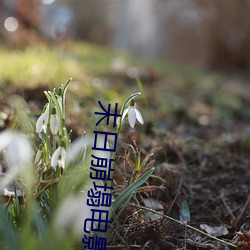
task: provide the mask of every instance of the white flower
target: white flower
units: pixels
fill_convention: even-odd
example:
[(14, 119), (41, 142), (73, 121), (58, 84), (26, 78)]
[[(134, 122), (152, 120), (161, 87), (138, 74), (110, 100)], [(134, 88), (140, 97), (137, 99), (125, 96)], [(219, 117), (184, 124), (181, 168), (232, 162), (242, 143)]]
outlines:
[(38, 119), (36, 125), (36, 132), (39, 133), (43, 131), (45, 134), (47, 131), (47, 127), (49, 116), (49, 106), (48, 103), (45, 109), (41, 115)]
[(58, 133), (59, 129), (59, 120), (58, 113), (55, 107), (53, 107), (52, 110), (50, 118), (50, 129), (52, 134), (55, 135)]
[(70, 195), (65, 199), (64, 199), (62, 203), (58, 208), (55, 218), (55, 223), (56, 229), (61, 231), (62, 232), (67, 233), (71, 232), (77, 237), (81, 237), (83, 230), (84, 223), (87, 218), (91, 218), (91, 210), (90, 212), (91, 207), (87, 206), (86, 201), (87, 203), (87, 191), (86, 191), (81, 195)]
[(57, 164), (60, 168), (64, 169), (66, 164), (67, 157), (67, 153), (64, 147), (60, 145), (59, 146), (54, 152), (51, 158), (51, 166), (54, 168), (56, 168)]
[(144, 124), (144, 120), (142, 116), (142, 115), (139, 110), (135, 107), (134, 100), (131, 100), (130, 105), (129, 107), (125, 109), (122, 116), (122, 120), (124, 119), (127, 114), (128, 114), (128, 120), (131, 127), (134, 128), (136, 122), (136, 118), (141, 124)]
[(7, 172), (3, 180), (1, 179), (1, 183), (0, 189), (5, 186), (9, 184), (14, 179), (18, 177), (18, 176), (22, 178), (27, 186), (31, 184), (33, 180), (32, 161), (32, 148), (30, 142), (26, 136), (20, 133), (15, 132), (7, 130), (0, 134), (0, 152), (2, 152), (4, 158), (7, 165)]
[[(92, 183), (86, 183), (82, 189), (81, 194), (69, 194), (62, 202), (58, 207), (55, 214), (54, 220), (54, 224), (56, 228), (59, 232), (63, 232), (68, 234), (71, 233), (77, 238), (82, 237), (83, 233), (84, 233), (83, 228), (85, 224), (85, 220), (91, 218), (93, 214), (91, 209), (96, 209), (96, 207), (87, 205), (87, 200), (89, 199), (88, 194), (88, 190), (94, 188)], [(91, 231), (90, 236), (94, 232), (91, 229), (91, 224), (89, 220), (86, 224), (86, 229)], [(110, 211), (110, 207), (102, 207), (102, 210)], [(94, 229), (96, 227), (98, 222), (94, 222), (93, 224)], [(101, 219), (105, 219), (104, 217)]]

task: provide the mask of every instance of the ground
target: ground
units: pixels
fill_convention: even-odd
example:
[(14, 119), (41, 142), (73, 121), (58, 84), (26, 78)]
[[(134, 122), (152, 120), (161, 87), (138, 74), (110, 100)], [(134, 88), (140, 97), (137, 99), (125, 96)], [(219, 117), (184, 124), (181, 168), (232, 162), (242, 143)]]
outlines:
[[(122, 102), (126, 96), (139, 90), (143, 94), (136, 99), (137, 107), (144, 116), (145, 125), (136, 124), (135, 129), (131, 129), (126, 121), (121, 131), (116, 162), (116, 171), (114, 177), (114, 196), (119, 195), (135, 176), (135, 162), (140, 151), (141, 162), (145, 157), (149, 158), (142, 168), (142, 173), (151, 167), (155, 167), (155, 172), (146, 185), (137, 191), (122, 213), (119, 219), (113, 226), (115, 230), (108, 249), (235, 249), (226, 242), (236, 245), (242, 241), (250, 246), (249, 239), (240, 239), (235, 232), (250, 231), (250, 123), (250, 86), (248, 78), (237, 74), (222, 74), (159, 62), (133, 60), (130, 56), (115, 52), (109, 53), (104, 49), (78, 44), (74, 46), (67, 45), (49, 50), (35, 50), (35, 54), (40, 52), (47, 58), (61, 59), (60, 65), (50, 75), (46, 74), (47, 70), (38, 67), (45, 62), (31, 59), (33, 49), (29, 49), (21, 55), (28, 57), (33, 67), (29, 72), (29, 62), (25, 60), (26, 74), (18, 81), (18, 76), (23, 72), (14, 65), (15, 71), (2, 73), (1, 86), (1, 106), (4, 112), (10, 116), (2, 118), (1, 129), (9, 126), (8, 121), (13, 116), (10, 102), (12, 94), (19, 94), (25, 98), (34, 117), (38, 114), (45, 102), (43, 91), (51, 88), (60, 70), (65, 70), (58, 80), (72, 73), (74, 78), (69, 88), (68, 95), (68, 115), (67, 126), (74, 131), (73, 138), (92, 129), (91, 118), (99, 100), (109, 103)], [(188, 221), (186, 226), (138, 206), (144, 206), (182, 222)], [(189, 225), (225, 241), (222, 243), (190, 228)], [(135, 71), (139, 74), (142, 84), (138, 84), (134, 78)]]

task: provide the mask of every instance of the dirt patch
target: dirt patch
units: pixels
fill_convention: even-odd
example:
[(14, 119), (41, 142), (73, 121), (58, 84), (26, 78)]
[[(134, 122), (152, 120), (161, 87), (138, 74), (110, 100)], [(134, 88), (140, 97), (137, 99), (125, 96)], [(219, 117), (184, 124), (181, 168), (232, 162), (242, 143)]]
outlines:
[[(119, 145), (119, 149), (114, 177), (115, 196), (119, 194), (130, 182), (134, 175), (134, 160), (133, 151), (127, 144), (132, 145), (140, 151), (142, 160), (157, 147), (162, 148), (154, 154), (153, 158), (144, 169), (155, 166), (155, 177), (149, 180), (147, 188), (143, 188), (136, 193), (121, 215), (118, 222), (114, 226), (113, 238), (110, 245), (107, 249), (148, 249), (153, 250), (160, 249), (188, 249), (192, 250), (211, 249), (234, 249), (228, 245), (208, 237), (196, 231), (175, 222), (165, 217), (132, 205), (134, 204), (149, 207), (147, 198), (155, 211), (182, 222), (183, 212), (191, 213), (188, 225), (204, 231), (204, 225), (209, 225), (211, 235), (219, 228), (223, 229), (223, 233), (216, 234), (217, 238), (229, 243), (236, 245), (241, 241), (236, 232), (250, 230), (250, 158), (249, 153), (250, 147), (249, 112), (244, 112), (249, 102), (246, 98), (245, 94), (237, 97), (237, 101), (231, 99), (231, 102), (238, 107), (230, 109), (232, 103), (210, 99), (210, 93), (203, 92), (202, 97), (196, 93), (200, 93), (199, 89), (192, 90), (192, 102), (197, 104), (202, 99), (206, 104), (197, 107), (187, 105), (189, 96), (178, 93), (184, 98), (176, 101), (176, 97), (168, 96), (172, 111), (166, 110), (165, 106), (158, 107), (160, 102), (165, 102), (166, 97), (164, 93), (171, 90), (173, 95), (181, 90), (171, 85), (160, 85), (148, 86), (148, 102), (155, 111), (149, 110), (156, 121), (146, 121), (145, 131), (127, 129), (123, 130), (120, 138), (125, 144)], [(41, 109), (45, 101), (43, 91), (45, 87), (35, 89), (25, 89), (12, 91), (22, 95), (28, 102), (31, 110)], [(75, 131), (81, 130), (82, 117), (74, 116)], [(239, 108), (236, 104), (242, 99), (244, 104)], [(221, 109), (227, 111), (225, 118), (221, 113)], [(215, 101), (219, 102), (217, 106), (210, 104)]]

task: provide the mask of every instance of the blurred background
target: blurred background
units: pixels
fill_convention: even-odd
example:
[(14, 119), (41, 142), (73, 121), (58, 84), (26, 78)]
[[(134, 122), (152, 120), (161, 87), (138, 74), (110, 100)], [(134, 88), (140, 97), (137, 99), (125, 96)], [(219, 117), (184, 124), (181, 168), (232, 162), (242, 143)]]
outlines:
[[(164, 203), (164, 208), (180, 208), (182, 203), (175, 203), (177, 195), (183, 188), (189, 204), (193, 222), (198, 224), (205, 222), (211, 225), (227, 225), (231, 231), (227, 239), (235, 240), (235, 229), (245, 225), (250, 226), (249, 206), (250, 124), (250, 0), (4, 0), (0, 0), (0, 131), (12, 127), (28, 134), (31, 126), (25, 126), (28, 117), (34, 122), (39, 116), (47, 100), (43, 91), (51, 90), (67, 82), (72, 77), (67, 93), (65, 124), (68, 130), (72, 130), (72, 140), (85, 133), (92, 134), (95, 129), (94, 112), (100, 109), (98, 99), (106, 108), (108, 104), (119, 103), (119, 109), (127, 96), (139, 91), (143, 94), (136, 98), (136, 105), (144, 117), (145, 125), (137, 124), (132, 130), (125, 119), (119, 137), (116, 167), (117, 175), (115, 181), (127, 187), (131, 180), (130, 171), (137, 173), (132, 168), (135, 152), (143, 159), (159, 148), (162, 149), (153, 156), (159, 179), (166, 181), (155, 184), (166, 186), (166, 191), (154, 197)], [(140, 237), (136, 234), (127, 235), (128, 230), (125, 226), (126, 232), (119, 233), (130, 239)], [(180, 248), (186, 235), (180, 234), (180, 228), (173, 234), (180, 237)], [(56, 241), (48, 233), (49, 239), (40, 241), (45, 244)], [(28, 230), (17, 230), (27, 235), (21, 239), (31, 238)], [(164, 228), (164, 233), (171, 232), (172, 224), (168, 230), (165, 224), (157, 230)], [(72, 250), (61, 243), (60, 247), (51, 249)], [(114, 245), (124, 244), (120, 236)], [(144, 249), (149, 239), (143, 235), (147, 242), (140, 242)], [(157, 238), (153, 234), (148, 237), (154, 242)], [(134, 227), (129, 227), (138, 231), (137, 221)], [(40, 249), (27, 247), (23, 249)]]
[(250, 60), (250, 14), (250, 0), (244, 0), (212, 0), (208, 1), (200, 0), (129, 0), (125, 1), (119, 0), (97, 1), (87, 0), (0, 0), (0, 39), (11, 46), (19, 48), (33, 42), (55, 42), (69, 40), (83, 40), (92, 43), (120, 49), (131, 52), (136, 56), (144, 58), (155, 58), (166, 59), (178, 63), (199, 66), (222, 71), (248, 71)]

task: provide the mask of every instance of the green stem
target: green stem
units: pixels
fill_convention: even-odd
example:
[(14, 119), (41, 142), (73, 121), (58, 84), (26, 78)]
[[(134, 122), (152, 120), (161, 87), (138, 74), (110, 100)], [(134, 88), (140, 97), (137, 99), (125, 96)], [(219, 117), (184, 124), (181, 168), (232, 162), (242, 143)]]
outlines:
[[(120, 131), (121, 128), (122, 116), (126, 106), (130, 101), (142, 93), (138, 92), (135, 92), (137, 93), (132, 94), (126, 98), (124, 102), (123, 103), (120, 113), (121, 117), (119, 117), (119, 121), (117, 126), (116, 129), (117, 136), (116, 140), (117, 138), (117, 143), (118, 143)], [(112, 159), (114, 159), (114, 161), (112, 163), (111, 168), (114, 169), (115, 160), (116, 156), (116, 152), (115, 150), (112, 154)], [(113, 178), (113, 173), (115, 172), (111, 172), (110, 176), (111, 178), (112, 180)], [(112, 181), (108, 181), (108, 184), (112, 184)]]
[(52, 135), (52, 141), (53, 145), (52, 143), (53, 147), (52, 145), (53, 149), (53, 153), (56, 149), (56, 136), (54, 135)]
[(50, 96), (53, 101), (54, 105), (55, 103), (56, 108), (59, 113), (59, 115), (58, 113), (60, 121), (59, 124), (60, 122), (59, 129), (59, 136), (62, 136), (63, 134), (63, 128), (64, 120), (62, 116), (62, 111), (55, 95), (55, 94), (50, 91), (48, 92)]
[(70, 82), (71, 82), (72, 78), (70, 78), (67, 83), (63, 86), (62, 93), (62, 120), (63, 118), (62, 124), (63, 128), (65, 124), (64, 125), (65, 121), (65, 107), (66, 97), (65, 99), (67, 89)]

